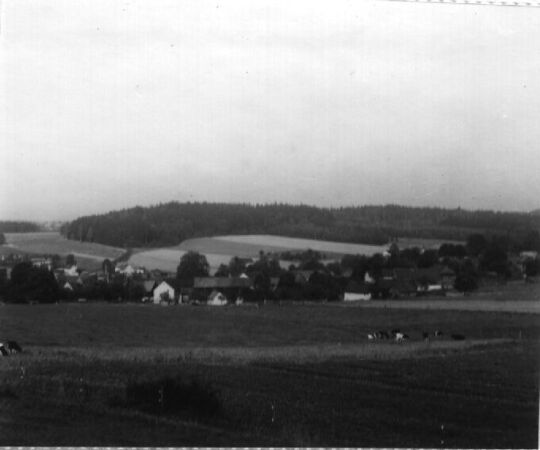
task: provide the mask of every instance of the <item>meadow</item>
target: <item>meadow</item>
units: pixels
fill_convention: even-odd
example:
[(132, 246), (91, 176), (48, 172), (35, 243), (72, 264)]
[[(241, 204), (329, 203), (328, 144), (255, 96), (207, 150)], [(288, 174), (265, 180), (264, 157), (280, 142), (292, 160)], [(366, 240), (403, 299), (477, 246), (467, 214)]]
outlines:
[[(272, 304), (221, 308), (186, 306), (166, 307), (151, 305), (90, 303), (45, 305), (4, 305), (0, 307), (1, 337), (19, 340), (26, 352), (0, 360), (0, 445), (99, 445), (176, 446), (180, 445), (349, 446), (514, 448), (538, 448), (538, 417), (540, 326), (537, 315), (514, 312), (450, 311), (349, 307), (338, 304)], [(399, 328), (411, 335), (410, 342), (368, 341), (366, 335), (373, 330)], [(423, 342), (421, 331), (445, 330), (444, 337)], [(446, 337), (453, 332), (467, 335), (466, 341), (454, 341)]]
[[(231, 235), (190, 239), (183, 242), (178, 246), (154, 249), (137, 249), (130, 259), (130, 263), (148, 268), (156, 268), (170, 272), (175, 272), (181, 258), (187, 251), (196, 251), (205, 255), (209, 263), (211, 275), (215, 272), (220, 264), (228, 264), (231, 258), (235, 256), (249, 258), (258, 258), (260, 250), (269, 253), (275, 253), (287, 251), (300, 251), (310, 249), (318, 251), (326, 255), (325, 263), (340, 258), (346, 254), (362, 254), (369, 255), (386, 250), (387, 246), (379, 246), (356, 244), (352, 244), (264, 235)], [(282, 267), (288, 268), (290, 261), (281, 261)]]
[(31, 254), (43, 254), (52, 255), (56, 254), (62, 257), (73, 254), (81, 266), (89, 270), (94, 269), (101, 268), (104, 258), (115, 259), (124, 254), (125, 250), (96, 243), (82, 242), (67, 239), (57, 232), (33, 232), (31, 233), (5, 233), (6, 243), (2, 248), (4, 253), (14, 253), (19, 252)]
[(237, 244), (244, 245), (255, 250), (262, 245), (268, 248), (276, 248), (282, 250), (304, 250), (311, 249), (325, 254), (329, 256), (340, 256), (348, 254), (361, 254), (370, 256), (376, 253), (381, 253), (388, 249), (388, 245), (381, 245), (383, 246), (350, 243), (334, 242), (308, 239), (294, 238), (270, 235), (231, 235), (227, 236), (218, 236), (212, 239), (232, 245)]

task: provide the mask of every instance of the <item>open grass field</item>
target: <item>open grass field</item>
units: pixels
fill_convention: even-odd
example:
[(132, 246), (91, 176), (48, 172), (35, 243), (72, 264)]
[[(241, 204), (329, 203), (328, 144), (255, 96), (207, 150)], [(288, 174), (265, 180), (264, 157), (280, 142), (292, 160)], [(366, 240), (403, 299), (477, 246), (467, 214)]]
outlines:
[(310, 249), (324, 253), (330, 256), (340, 256), (348, 254), (361, 254), (369, 256), (387, 250), (388, 245), (382, 246), (359, 244), (324, 241), (268, 235), (231, 235), (227, 236), (218, 236), (211, 239), (224, 242), (230, 245), (239, 244), (251, 248), (258, 253), (258, 250), (263, 246), (270, 249), (274, 248), (282, 250), (300, 251)]
[[(199, 445), (452, 447), (501, 448), (538, 448), (538, 418), (540, 327), (537, 313), (351, 308), (332, 304), (276, 305), (215, 308), (211, 307), (91, 304), (0, 305), (1, 338), (17, 339), (26, 352), (0, 360), (0, 445), (192, 446)], [(399, 328), (412, 336), (409, 342), (368, 341), (365, 335), (373, 330)], [(424, 343), (421, 331), (443, 329), (444, 337)], [(444, 336), (458, 332), (467, 336), (466, 341), (453, 341)]]
[(466, 296), (458, 294), (450, 297), (439, 297), (376, 301), (368, 302), (359, 302), (353, 305), (349, 304), (345, 306), (357, 306), (367, 308), (388, 308), (411, 309), (478, 311), (488, 312), (531, 313), (540, 314), (540, 283), (525, 283), (521, 280), (503, 285), (488, 286)]
[[(144, 267), (150, 270), (157, 269), (169, 272), (175, 273), (181, 258), (187, 251), (174, 247), (162, 248), (142, 251), (133, 254), (130, 258), (128, 263)], [(228, 264), (233, 255), (208, 253), (198, 251), (205, 255), (210, 267), (210, 274), (213, 275), (221, 264)]]
[[(189, 239), (174, 247), (145, 250), (140, 248), (131, 256), (130, 263), (151, 269), (155, 268), (170, 272), (175, 272), (181, 257), (188, 251), (196, 251), (205, 255), (209, 263), (211, 274), (215, 272), (220, 264), (227, 264), (233, 256), (253, 258), (257, 258), (261, 250), (267, 252), (300, 251), (310, 249), (324, 253), (327, 257), (327, 262), (347, 254), (362, 254), (369, 255), (387, 250), (387, 246), (377, 246), (340, 243), (264, 235), (231, 235), (203, 238)], [(291, 261), (281, 261), (282, 265), (285, 269), (290, 265)]]
[(399, 237), (397, 243), (400, 249), (407, 248), (416, 247), (428, 249), (437, 249), (444, 243), (456, 245), (465, 245), (465, 241), (433, 239), (425, 238), (419, 238)]
[(74, 241), (66, 239), (57, 232), (34, 232), (32, 233), (5, 233), (6, 243), (3, 247), (4, 253), (20, 252), (34, 254), (57, 254), (63, 257), (69, 254), (73, 254), (81, 267), (91, 270), (101, 267), (102, 263), (105, 258), (114, 259), (120, 256), (124, 253), (123, 249), (117, 248), (95, 243)]

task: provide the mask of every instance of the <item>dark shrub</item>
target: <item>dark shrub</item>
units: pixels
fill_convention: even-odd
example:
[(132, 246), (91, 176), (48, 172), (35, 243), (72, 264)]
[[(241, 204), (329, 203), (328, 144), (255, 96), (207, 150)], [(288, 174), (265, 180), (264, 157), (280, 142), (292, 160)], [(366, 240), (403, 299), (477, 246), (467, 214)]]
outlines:
[(173, 415), (201, 419), (215, 417), (221, 413), (221, 404), (216, 393), (210, 386), (193, 379), (188, 383), (176, 378), (165, 378), (160, 380), (131, 384), (126, 388), (126, 394), (124, 406), (155, 414)]

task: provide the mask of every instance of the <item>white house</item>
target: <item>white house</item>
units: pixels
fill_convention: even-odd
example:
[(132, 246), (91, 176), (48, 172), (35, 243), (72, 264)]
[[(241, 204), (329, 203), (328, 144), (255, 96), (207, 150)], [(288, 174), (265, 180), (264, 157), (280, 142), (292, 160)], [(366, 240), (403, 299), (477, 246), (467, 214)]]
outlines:
[(224, 294), (216, 290), (215, 289), (209, 296), (207, 302), (208, 305), (217, 306), (222, 306), (227, 304), (227, 299)]
[(175, 298), (175, 290), (170, 284), (163, 280), (153, 291), (153, 300), (154, 304), (158, 304), (162, 302), (173, 302)]
[(78, 276), (78, 270), (76, 265), (74, 265), (68, 268), (64, 268), (64, 275), (69, 276)]
[(344, 301), (348, 302), (353, 301), (367, 301), (371, 300), (371, 293), (361, 293), (349, 292), (345, 292), (344, 295)]
[(371, 300), (371, 294), (369, 288), (366, 284), (361, 284), (351, 280), (348, 284), (345, 290), (343, 299), (345, 302), (356, 301), (367, 301)]

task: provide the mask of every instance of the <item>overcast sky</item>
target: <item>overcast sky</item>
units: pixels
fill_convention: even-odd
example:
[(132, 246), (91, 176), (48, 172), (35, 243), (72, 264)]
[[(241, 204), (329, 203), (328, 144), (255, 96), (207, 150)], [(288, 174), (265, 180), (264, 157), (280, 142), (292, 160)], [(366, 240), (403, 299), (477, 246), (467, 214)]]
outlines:
[(525, 211), (540, 207), (540, 9), (404, 3), (372, 0), (337, 1), (245, 0), (182, 1), (2, 0), (1, 9), (0, 72), (0, 219), (63, 220), (120, 208), (170, 201), (283, 202), (328, 206), (395, 203), (413, 205)]

